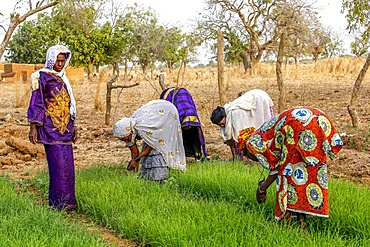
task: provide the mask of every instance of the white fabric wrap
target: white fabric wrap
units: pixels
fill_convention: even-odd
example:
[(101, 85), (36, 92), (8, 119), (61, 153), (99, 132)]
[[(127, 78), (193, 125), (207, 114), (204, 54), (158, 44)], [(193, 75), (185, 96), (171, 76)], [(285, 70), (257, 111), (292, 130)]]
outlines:
[[(56, 45), (49, 48), (47, 52), (45, 66), (44, 68), (32, 73), (30, 77), (31, 89), (35, 90), (39, 89), (39, 79), (40, 75), (39, 72), (42, 71), (48, 73), (54, 74), (60, 77), (66, 85), (69, 96), (71, 101), (70, 108), (69, 112), (75, 122), (77, 118), (76, 106), (76, 102), (74, 97), (72, 88), (68, 79), (66, 75), (65, 70), (71, 58), (71, 51), (66, 47), (62, 45)], [(63, 69), (59, 72), (53, 71), (53, 67), (57, 59), (57, 56), (61, 53), (69, 54), (66, 58), (66, 62)]]
[(186, 161), (181, 129), (178, 113), (176, 107), (171, 103), (165, 100), (154, 100), (141, 107), (132, 114), (130, 118), (124, 118), (114, 124), (113, 131), (114, 137), (123, 138), (131, 133), (134, 139), (137, 134), (150, 146), (161, 153), (166, 163), (170, 168), (179, 169), (185, 172), (186, 168)]
[(239, 131), (246, 128), (250, 127), (259, 128), (261, 125), (272, 117), (271, 110), (269, 109), (273, 107), (273, 102), (269, 95), (262, 90), (258, 89), (254, 89), (247, 92), (235, 100), (229, 103), (224, 106), (226, 114), (226, 121), (225, 128), (220, 128), (221, 133), (224, 140), (229, 140), (231, 139), (238, 140)]

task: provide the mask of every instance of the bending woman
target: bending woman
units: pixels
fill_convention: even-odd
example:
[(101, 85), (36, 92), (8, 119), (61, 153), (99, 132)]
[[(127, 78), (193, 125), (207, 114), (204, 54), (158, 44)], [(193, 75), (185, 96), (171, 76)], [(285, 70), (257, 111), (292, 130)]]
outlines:
[(203, 132), (201, 126), (200, 120), (198, 116), (195, 104), (191, 95), (187, 89), (183, 88), (175, 87), (171, 87), (164, 90), (160, 95), (160, 99), (164, 99), (174, 104), (178, 111), (182, 130), (183, 143), (185, 150), (186, 157), (193, 157), (197, 160), (201, 160), (203, 157), (208, 159), (209, 155), (206, 150), (205, 144), (205, 140)]
[(331, 158), (341, 150), (343, 144), (336, 130), (326, 114), (316, 108), (306, 107), (300, 107), (287, 110), (274, 117), (264, 124), (249, 137), (248, 133), (241, 131), (239, 138), (239, 144), (245, 155), (259, 162), (262, 166), (270, 171), (268, 178), (259, 186), (256, 193), (257, 200), (260, 204), (266, 200), (266, 190), (276, 179), (276, 195), (275, 218), (280, 220), (286, 217), (288, 224), (292, 215), (297, 216), (303, 228), (305, 227), (305, 223), (306, 215), (325, 217), (329, 216), (328, 178), (327, 163), (327, 155)]
[[(130, 118), (123, 118), (115, 124), (113, 130), (114, 136), (126, 142), (131, 152), (131, 159), (127, 169), (138, 171), (140, 160), (142, 164), (140, 171), (143, 178), (158, 181), (164, 180), (168, 177), (170, 168), (179, 169), (185, 171), (186, 167), (185, 153), (182, 142), (181, 128), (176, 107), (170, 102), (163, 100), (154, 100), (149, 102), (134, 112)], [(142, 149), (140, 153), (136, 143), (138, 139), (143, 139)]]
[(226, 144), (230, 147), (233, 159), (237, 158), (242, 160), (243, 154), (239, 149), (237, 143), (239, 132), (241, 130), (250, 127), (258, 128), (266, 121), (273, 117), (273, 101), (267, 93), (259, 89), (254, 89), (247, 92), (232, 102), (227, 104), (223, 107), (219, 106), (213, 110), (211, 118), (212, 123), (220, 126), (221, 134)]

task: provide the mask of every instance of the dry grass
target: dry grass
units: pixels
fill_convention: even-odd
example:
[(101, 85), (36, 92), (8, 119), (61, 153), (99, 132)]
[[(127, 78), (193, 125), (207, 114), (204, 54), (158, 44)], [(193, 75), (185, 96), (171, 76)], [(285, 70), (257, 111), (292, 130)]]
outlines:
[[(292, 107), (300, 105), (306, 105), (316, 107), (329, 112), (335, 107), (340, 111), (339, 115), (348, 115), (346, 108), (350, 98), (353, 85), (364, 63), (364, 59), (348, 58), (323, 59), (316, 63), (294, 65), (290, 64), (283, 67), (283, 72), (285, 89), (288, 96), (287, 107)], [(177, 78), (177, 71), (167, 75), (164, 82), (169, 86), (179, 86), (187, 88), (193, 96), (199, 114), (202, 122), (205, 128), (214, 129), (209, 120), (210, 114), (215, 107), (220, 104), (218, 95), (217, 76), (214, 72), (216, 68), (205, 68), (203, 69), (187, 69), (183, 80), (175, 83), (175, 78)], [(225, 75), (226, 97), (227, 101), (231, 101), (238, 97), (238, 93), (245, 92), (254, 88), (259, 88), (266, 91), (272, 98), (276, 106), (278, 101), (278, 91), (276, 79), (275, 64), (261, 64), (257, 67), (255, 76), (245, 75), (242, 67), (225, 68)], [(116, 99), (118, 93), (113, 91), (112, 98), (112, 105), (117, 105), (118, 109), (111, 109), (118, 112), (114, 115), (121, 116), (129, 116), (132, 112), (143, 104), (150, 100), (158, 98), (161, 91), (158, 81), (153, 81), (149, 83), (145, 81), (141, 81), (138, 87), (125, 89), (121, 96), (121, 99)], [(359, 98), (359, 104), (363, 106), (368, 104), (366, 101), (366, 90), (364, 89), (362, 97)], [(370, 73), (368, 73), (363, 82), (364, 87), (368, 85), (370, 80)]]
[(16, 84), (15, 91), (15, 108), (20, 108), (28, 106), (30, 98), (31, 92), (30, 86), (27, 82), (27, 84), (21, 82), (23, 81), (20, 80), (18, 80), (14, 83)]
[(95, 97), (94, 104), (94, 110), (97, 111), (103, 111), (104, 107), (104, 103), (102, 98), (101, 95), (102, 88), (105, 76), (106, 77), (107, 72), (104, 70), (99, 73), (99, 76), (97, 84)]

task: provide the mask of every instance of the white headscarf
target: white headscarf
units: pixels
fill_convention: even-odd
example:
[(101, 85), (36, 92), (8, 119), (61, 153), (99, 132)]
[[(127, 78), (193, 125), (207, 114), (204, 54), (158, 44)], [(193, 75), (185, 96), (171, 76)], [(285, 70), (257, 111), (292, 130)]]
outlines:
[[(68, 93), (70, 97), (71, 101), (70, 108), (69, 112), (74, 120), (76, 120), (76, 103), (70, 83), (66, 75), (65, 70), (71, 58), (71, 51), (66, 47), (62, 45), (56, 45), (51, 47), (47, 51), (46, 58), (45, 67), (33, 73), (30, 78), (32, 90), (37, 90), (39, 87), (39, 72), (41, 71), (54, 74), (62, 79), (66, 85)], [(59, 72), (54, 71), (53, 68), (59, 54), (65, 54), (66, 62), (62, 70)]]
[(225, 128), (220, 128), (224, 140), (229, 140), (233, 138), (236, 142), (238, 139), (239, 131), (246, 128), (250, 127), (259, 128), (261, 125), (272, 117), (273, 117), (271, 109), (273, 106), (273, 102), (269, 95), (265, 91), (258, 89), (254, 89), (247, 92), (232, 102), (224, 105), (226, 116), (226, 123)]
[(160, 152), (168, 166), (175, 169), (186, 170), (186, 162), (185, 153), (183, 145), (182, 132), (177, 109), (173, 104), (165, 100), (152, 100), (134, 112), (130, 118), (123, 118), (114, 125), (113, 130), (114, 136), (120, 138), (127, 136), (131, 133), (133, 140), (138, 135), (151, 147)]

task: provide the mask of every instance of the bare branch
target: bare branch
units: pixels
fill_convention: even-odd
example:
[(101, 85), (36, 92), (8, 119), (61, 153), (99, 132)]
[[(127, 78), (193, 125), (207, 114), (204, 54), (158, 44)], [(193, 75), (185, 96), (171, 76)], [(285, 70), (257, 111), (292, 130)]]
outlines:
[(32, 10), (32, 8), (31, 0), (29, 1), (30, 5), (30, 10), (23, 15), (21, 15), (18, 13), (12, 16), (11, 18), (11, 22), (6, 32), (2, 42), (0, 46), (0, 58), (1, 58), (9, 41), (10, 40), (13, 33), (17, 26), (27, 19), (30, 16), (37, 13), (56, 5), (59, 3), (59, 0), (51, 1), (51, 2), (47, 4), (42, 6), (42, 3), (45, 1), (43, 0), (38, 3), (40, 4), (36, 4), (36, 8)]

